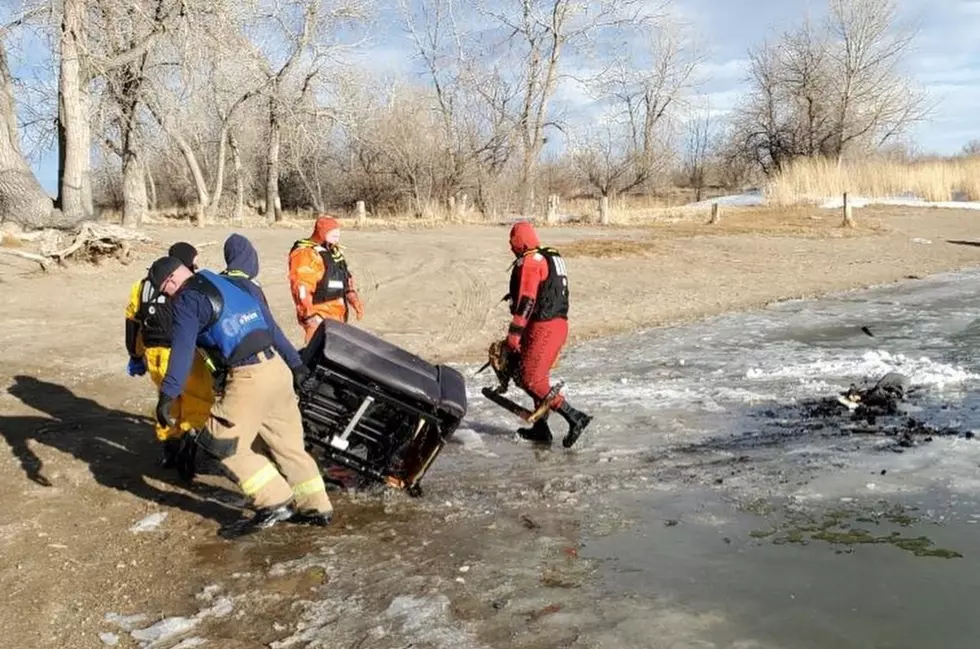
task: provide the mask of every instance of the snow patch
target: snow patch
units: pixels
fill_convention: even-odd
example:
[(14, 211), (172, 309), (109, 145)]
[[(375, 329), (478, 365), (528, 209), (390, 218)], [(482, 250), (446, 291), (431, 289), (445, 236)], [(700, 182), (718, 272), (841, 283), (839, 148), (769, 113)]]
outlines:
[[(873, 205), (940, 208), (980, 210), (980, 201), (927, 201), (913, 196), (905, 197), (873, 198), (848, 196), (848, 203), (853, 207), (858, 208)], [(843, 196), (823, 200), (819, 207), (826, 209), (839, 209), (843, 207)]]
[(741, 194), (721, 196), (692, 203), (690, 206), (698, 207), (709, 206), (714, 203), (721, 205), (736, 206), (757, 206), (765, 204), (766, 200), (759, 190), (753, 190)]
[(147, 516), (146, 516), (129, 529), (134, 533), (140, 533), (156, 531), (168, 516), (168, 513), (164, 512), (158, 512)]
[(927, 386), (939, 388), (980, 378), (977, 374), (972, 373), (959, 367), (935, 361), (925, 356), (914, 358), (879, 350), (866, 352), (858, 358), (841, 358), (838, 354), (835, 358), (822, 359), (803, 364), (764, 369), (756, 367), (749, 368), (745, 374), (745, 378), (750, 380), (789, 379), (806, 379), (844, 377), (858, 377), (862, 380), (867, 377), (880, 377), (889, 372), (896, 371), (906, 375), (914, 386)]

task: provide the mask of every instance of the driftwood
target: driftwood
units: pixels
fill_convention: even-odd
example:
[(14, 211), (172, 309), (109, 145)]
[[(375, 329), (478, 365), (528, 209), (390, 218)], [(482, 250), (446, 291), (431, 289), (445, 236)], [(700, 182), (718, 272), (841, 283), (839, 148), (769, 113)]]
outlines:
[(123, 263), (128, 263), (132, 242), (150, 242), (151, 238), (139, 231), (117, 225), (93, 222), (85, 222), (69, 233), (51, 230), (14, 235), (18, 240), (35, 242), (38, 246), (40, 254), (4, 249), (4, 253), (38, 262), (45, 271), (51, 263), (63, 265), (67, 259), (95, 262), (107, 257), (114, 257)]
[(46, 271), (48, 266), (51, 262), (51, 259), (37, 254), (26, 252), (14, 249), (0, 248), (0, 254), (17, 257), (37, 262), (41, 266), (42, 270)]

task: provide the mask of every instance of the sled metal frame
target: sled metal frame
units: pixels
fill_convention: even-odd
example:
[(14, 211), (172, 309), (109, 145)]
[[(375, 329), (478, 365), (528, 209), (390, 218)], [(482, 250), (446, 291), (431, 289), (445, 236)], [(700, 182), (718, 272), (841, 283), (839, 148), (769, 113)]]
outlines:
[[(346, 390), (361, 397), (361, 403), (357, 411), (347, 419), (345, 406), (318, 394), (317, 386), (300, 394), (300, 409), (303, 417), (305, 443), (317, 448), (330, 460), (348, 468), (363, 476), (396, 488), (406, 489), (411, 496), (421, 495), (421, 481), (451, 435), (459, 425), (458, 421), (448, 423), (436, 413), (422, 407), (414, 400), (369, 380), (359, 380), (326, 364), (317, 363), (305, 385), (315, 382)], [(368, 413), (370, 406), (383, 403), (408, 417), (416, 417), (413, 434), (401, 439), (392, 439), (381, 423), (371, 419)], [(423, 434), (434, 434), (438, 439), (424, 455), (416, 458), (422, 462), (407, 474), (402, 470), (394, 470), (393, 464), (401, 452), (412, 447)], [(364, 458), (350, 451), (351, 441), (363, 441), (369, 455), (380, 447), (389, 449), (383, 458), (383, 467), (378, 467), (379, 462)], [(346, 425), (339, 433), (335, 430), (346, 420)]]

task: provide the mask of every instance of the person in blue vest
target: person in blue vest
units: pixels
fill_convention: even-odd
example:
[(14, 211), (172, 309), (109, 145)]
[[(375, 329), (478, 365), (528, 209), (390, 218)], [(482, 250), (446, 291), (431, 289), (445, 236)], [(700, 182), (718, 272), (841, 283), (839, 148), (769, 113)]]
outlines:
[[(220, 534), (230, 539), (288, 521), (323, 526), (330, 523), (333, 511), (317, 462), (305, 451), (301, 416), (294, 387), (308, 372), (295, 349), (283, 335), (263, 300), (230, 279), (205, 269), (194, 273), (174, 257), (161, 257), (150, 266), (149, 277), (153, 286), (170, 298), (173, 313), (171, 355), (166, 376), (161, 383), (156, 413), (160, 423), (168, 422), (171, 403), (182, 391), (196, 347), (203, 349), (225, 378), (213, 405), (206, 425), (193, 437), (194, 449), (198, 447), (216, 458), (236, 482), (257, 513), (250, 518), (221, 528)], [(257, 436), (264, 442), (273, 459), (252, 449)]]

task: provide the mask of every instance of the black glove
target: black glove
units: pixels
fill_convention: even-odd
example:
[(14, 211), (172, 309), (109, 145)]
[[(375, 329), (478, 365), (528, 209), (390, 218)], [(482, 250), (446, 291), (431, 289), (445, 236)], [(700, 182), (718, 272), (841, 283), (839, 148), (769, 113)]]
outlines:
[(174, 399), (173, 398), (162, 393), (159, 393), (158, 402), (156, 408), (156, 418), (158, 423), (164, 427), (172, 427), (176, 422), (170, 411)]
[(293, 384), (294, 390), (298, 393), (302, 392), (303, 384), (310, 375), (309, 369), (305, 365), (301, 364), (292, 369), (293, 377)]

